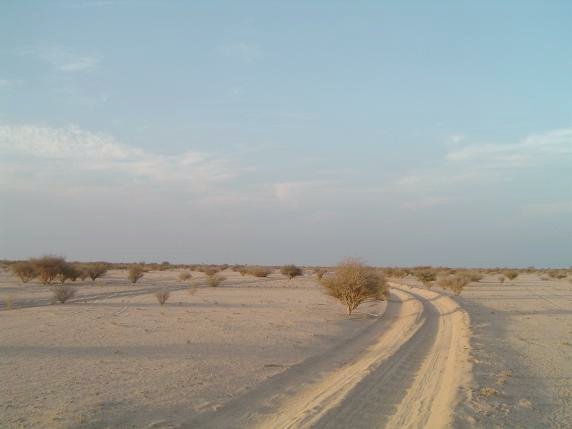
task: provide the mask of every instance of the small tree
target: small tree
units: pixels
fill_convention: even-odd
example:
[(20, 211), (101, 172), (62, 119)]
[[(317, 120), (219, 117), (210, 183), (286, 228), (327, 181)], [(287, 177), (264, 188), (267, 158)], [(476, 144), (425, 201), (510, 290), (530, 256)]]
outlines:
[(304, 273), (303, 272), (301, 268), (295, 265), (284, 265), (280, 270), (281, 273), (291, 279), (295, 277), (300, 276)]
[(62, 285), (57, 286), (53, 286), (52, 290), (53, 295), (52, 300), (54, 302), (59, 302), (63, 304), (71, 298), (75, 296), (76, 291), (73, 287)]
[(32, 259), (31, 261), (37, 272), (39, 277), (43, 284), (52, 284), (55, 280), (62, 272), (66, 263), (64, 258), (55, 256), (48, 256), (50, 255), (37, 259)]
[(170, 296), (170, 292), (166, 289), (160, 289), (162, 290), (158, 290), (155, 294), (155, 298), (156, 297), (160, 305), (162, 306), (166, 303)]
[(10, 268), (13, 274), (19, 277), (22, 283), (26, 283), (30, 281), (37, 276), (36, 267), (29, 261), (21, 261), (23, 262), (18, 262), (11, 264)]
[(178, 278), (179, 280), (184, 282), (189, 280), (192, 276), (190, 272), (188, 271), (181, 271), (178, 276)]
[(94, 283), (96, 279), (101, 277), (107, 273), (107, 267), (105, 264), (101, 263), (93, 263), (95, 264), (90, 264), (86, 267), (86, 271), (87, 275), (92, 281), (92, 283)]
[(128, 269), (128, 278), (131, 283), (134, 284), (140, 279), (142, 278), (144, 274), (144, 270), (142, 266), (140, 265), (131, 265)]
[(215, 274), (208, 275), (207, 278), (207, 282), (208, 286), (212, 287), (216, 287), (220, 285), (225, 279), (225, 277), (221, 275), (214, 273)]
[(71, 280), (75, 282), (80, 275), (80, 271), (72, 264), (65, 262), (61, 267), (58, 277), (62, 285), (63, 284), (64, 284), (67, 279)]
[(337, 265), (334, 275), (323, 279), (323, 283), (328, 293), (337, 299), (346, 306), (349, 315), (362, 303), (368, 300), (385, 300), (387, 296), (387, 286), (384, 278), (373, 269), (364, 265), (360, 261), (353, 259), (349, 259)]

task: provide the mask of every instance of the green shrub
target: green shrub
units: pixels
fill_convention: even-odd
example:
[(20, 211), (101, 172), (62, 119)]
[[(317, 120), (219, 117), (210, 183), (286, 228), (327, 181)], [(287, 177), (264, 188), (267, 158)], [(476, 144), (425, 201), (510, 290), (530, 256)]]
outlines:
[(337, 265), (334, 274), (323, 279), (322, 282), (326, 289), (327, 293), (337, 299), (346, 306), (349, 315), (362, 303), (368, 300), (385, 300), (387, 297), (388, 289), (384, 277), (379, 275), (375, 269), (363, 265), (360, 261), (353, 259), (348, 259)]
[(300, 276), (304, 273), (303, 272), (301, 268), (295, 265), (284, 265), (280, 270), (281, 273), (291, 279), (295, 277)]

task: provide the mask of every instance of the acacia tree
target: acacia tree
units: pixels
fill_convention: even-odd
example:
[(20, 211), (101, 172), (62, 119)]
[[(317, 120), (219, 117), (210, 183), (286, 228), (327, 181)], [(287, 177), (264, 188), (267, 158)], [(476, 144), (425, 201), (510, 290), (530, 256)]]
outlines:
[(22, 283), (26, 283), (30, 281), (37, 276), (37, 272), (35, 266), (29, 261), (22, 261), (11, 264), (10, 268), (13, 274), (19, 277)]
[(43, 284), (50, 284), (54, 282), (57, 277), (61, 274), (64, 269), (66, 263), (64, 258), (60, 257), (47, 255), (42, 257), (38, 259), (32, 259), (31, 261), (37, 272), (39, 277)]
[(338, 264), (333, 275), (323, 279), (322, 282), (329, 294), (346, 306), (349, 316), (362, 303), (368, 300), (385, 300), (387, 296), (388, 290), (385, 278), (372, 268), (366, 266), (358, 260), (354, 259), (348, 259)]
[(103, 276), (107, 271), (107, 267), (105, 264), (101, 263), (93, 263), (95, 264), (90, 264), (85, 268), (87, 275), (94, 283), (97, 278), (98, 278)]

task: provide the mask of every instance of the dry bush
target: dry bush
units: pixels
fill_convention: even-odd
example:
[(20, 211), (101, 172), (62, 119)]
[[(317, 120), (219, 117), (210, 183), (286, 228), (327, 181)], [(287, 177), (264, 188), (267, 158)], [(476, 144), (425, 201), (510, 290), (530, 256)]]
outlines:
[(321, 281), (323, 277), (327, 272), (327, 269), (321, 268), (314, 268), (313, 272), (314, 272), (319, 281)]
[(144, 268), (140, 265), (131, 265), (128, 269), (128, 278), (131, 283), (134, 284), (140, 279), (144, 276), (144, 272), (145, 272)]
[(84, 281), (89, 277), (87, 269), (83, 264), (80, 268), (79, 279), (82, 281)]
[(11, 264), (10, 268), (13, 274), (19, 277), (22, 283), (26, 283), (30, 281), (37, 276), (37, 272), (35, 266), (29, 261), (22, 261)]
[(199, 270), (208, 276), (212, 276), (218, 273), (220, 270), (218, 267), (210, 266), (206, 267), (203, 267), (203, 268)]
[(284, 275), (291, 279), (298, 276), (302, 276), (303, 272), (301, 268), (295, 265), (291, 264), (290, 265), (286, 265), (282, 267), (281, 266), (280, 272)]
[(259, 266), (255, 266), (253, 267), (249, 267), (247, 271), (247, 273), (256, 277), (262, 278), (267, 277), (272, 273), (272, 270), (268, 268)]
[(512, 270), (507, 270), (503, 271), (503, 273), (508, 279), (512, 281), (513, 280), (517, 278), (519, 274), (518, 271)]
[(108, 269), (107, 265), (102, 263), (94, 263), (92, 264), (88, 264), (85, 269), (86, 272), (88, 277), (93, 281), (91, 282), (95, 282), (96, 279), (105, 275)]
[(506, 282), (506, 277), (504, 275), (500, 275), (498, 278), (499, 282), (502, 284), (504, 284), (505, 280)]
[(377, 273), (375, 269), (366, 266), (358, 260), (353, 259), (349, 259), (344, 261), (337, 266), (333, 275), (323, 279), (322, 282), (329, 294), (339, 300), (342, 304), (346, 305), (349, 315), (362, 303), (368, 300), (386, 300), (388, 289), (384, 278)]
[(179, 280), (185, 282), (183, 281), (188, 281), (192, 276), (190, 272), (188, 271), (181, 271), (178, 276), (178, 278)]
[(75, 282), (80, 275), (80, 271), (72, 264), (66, 262), (62, 265), (60, 269), (60, 273), (58, 274), (58, 278), (63, 285), (67, 279), (71, 280)]
[(431, 269), (419, 269), (414, 271), (414, 276), (425, 286), (429, 288), (432, 286), (432, 281), (433, 283), (436, 279), (436, 274), (435, 270)]
[(220, 285), (225, 279), (225, 277), (221, 275), (215, 273), (207, 276), (207, 285), (210, 287), (216, 287)]
[(471, 282), (478, 282), (483, 279), (483, 275), (479, 272), (470, 270), (463, 273), (465, 275), (469, 278)]
[(440, 276), (437, 281), (442, 288), (449, 289), (457, 295), (458, 295), (462, 292), (463, 288), (471, 282), (471, 276), (463, 273), (456, 273), (458, 274)]
[(43, 284), (49, 284), (53, 283), (56, 279), (62, 272), (63, 268), (66, 263), (64, 258), (60, 257), (48, 255), (38, 259), (32, 259), (31, 261), (39, 277)]
[(549, 276), (555, 279), (563, 279), (567, 277), (567, 273), (565, 271), (557, 270), (550, 270), (548, 273)]
[(158, 303), (162, 306), (166, 303), (170, 296), (170, 292), (166, 289), (162, 289), (155, 292), (155, 296), (157, 299)]
[(64, 303), (76, 295), (76, 291), (73, 287), (62, 285), (58, 286), (54, 286), (52, 289), (53, 294), (52, 299), (53, 303), (57, 302)]

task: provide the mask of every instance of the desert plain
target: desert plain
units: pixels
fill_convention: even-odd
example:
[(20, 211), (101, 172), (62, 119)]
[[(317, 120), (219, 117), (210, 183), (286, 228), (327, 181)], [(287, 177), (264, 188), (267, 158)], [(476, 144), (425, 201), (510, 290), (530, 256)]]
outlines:
[[(224, 270), (225, 280), (217, 287), (207, 287), (205, 274), (192, 271), (192, 280), (180, 281), (177, 269), (147, 272), (135, 285), (128, 282), (125, 270), (111, 270), (94, 283), (89, 280), (72, 283), (78, 294), (64, 304), (52, 304), (50, 288), (35, 281), (23, 284), (5, 268), (0, 274), (0, 428), (189, 428), (193, 427), (234, 428), (320, 428), (569, 427), (572, 417), (572, 282), (567, 279), (547, 279), (536, 273), (524, 273), (501, 284), (493, 274), (467, 286), (459, 296), (435, 286), (427, 288), (411, 277), (389, 280), (390, 290), (388, 300), (362, 303), (350, 317), (338, 301), (324, 293), (323, 288), (311, 270), (292, 280), (276, 271), (264, 279)], [(159, 306), (154, 291), (170, 290), (168, 302)]]

